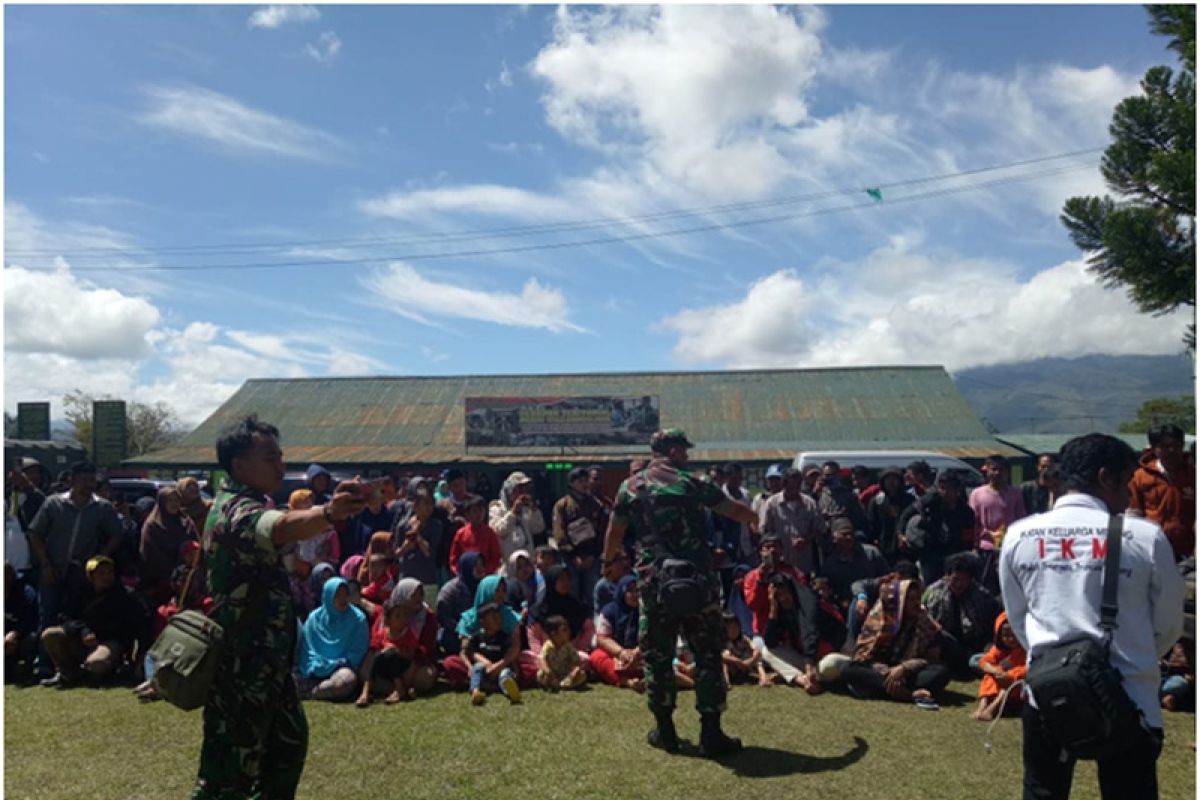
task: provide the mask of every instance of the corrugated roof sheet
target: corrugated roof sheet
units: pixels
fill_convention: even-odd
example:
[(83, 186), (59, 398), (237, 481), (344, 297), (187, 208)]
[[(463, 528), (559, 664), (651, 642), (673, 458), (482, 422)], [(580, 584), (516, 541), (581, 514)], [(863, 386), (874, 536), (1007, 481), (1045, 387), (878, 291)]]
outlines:
[[(278, 426), (288, 463), (357, 464), (438, 464), (454, 462), (503, 463), (561, 456), (559, 448), (466, 450), (464, 443), (464, 398), (471, 396), (522, 396), (659, 395), (662, 426), (684, 428), (694, 443), (693, 460), (787, 460), (803, 449), (929, 449), (978, 458), (997, 451), (1015, 455), (987, 432), (942, 367), (870, 367), (838, 369), (498, 376), (251, 379), (177, 446), (125, 462), (137, 466), (201, 466), (215, 463), (214, 444), (221, 428), (252, 412)], [(606, 447), (567, 450), (597, 460), (628, 460), (631, 449)]]
[[(998, 440), (1024, 451), (1029, 454), (1034, 455), (1046, 452), (1058, 452), (1066, 442), (1081, 435), (1077, 433), (1050, 433), (1028, 434), (1012, 434), (1004, 433), (995, 435)], [(1136, 451), (1140, 452), (1148, 447), (1146, 433), (1117, 433), (1113, 435), (1129, 444)], [(1187, 446), (1191, 444), (1195, 437), (1189, 434), (1185, 436)]]

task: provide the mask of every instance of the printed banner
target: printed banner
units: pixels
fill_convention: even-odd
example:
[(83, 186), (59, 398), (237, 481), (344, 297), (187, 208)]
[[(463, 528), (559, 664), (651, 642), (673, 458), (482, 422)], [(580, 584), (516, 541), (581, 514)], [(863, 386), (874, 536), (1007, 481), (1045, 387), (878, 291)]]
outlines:
[(647, 447), (651, 433), (659, 429), (659, 397), (645, 395), (633, 397), (469, 397), (465, 399), (466, 447), (565, 447), (626, 445)]

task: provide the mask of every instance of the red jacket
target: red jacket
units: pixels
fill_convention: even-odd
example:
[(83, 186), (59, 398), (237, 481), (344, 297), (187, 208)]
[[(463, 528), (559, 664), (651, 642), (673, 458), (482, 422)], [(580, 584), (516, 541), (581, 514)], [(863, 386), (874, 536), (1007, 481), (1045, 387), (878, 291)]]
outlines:
[(494, 574), (499, 570), (501, 563), (501, 554), (498, 536), (490, 526), (482, 524), (477, 527), (467, 524), (460, 528), (454, 536), (451, 546), (448, 567), (457, 576), (458, 561), (463, 554), (473, 551), (479, 552), (487, 574)]
[(1147, 451), (1141, 458), (1129, 486), (1131, 495), (1129, 509), (1140, 512), (1144, 517), (1155, 522), (1161, 526), (1172, 546), (1177, 561), (1192, 554), (1195, 548), (1195, 522), (1196, 512), (1195, 479), (1193, 472), (1185, 467), (1173, 480), (1158, 468), (1157, 460), (1152, 451)]
[[(752, 614), (753, 634), (761, 636), (766, 629), (769, 612), (769, 600), (767, 584), (762, 580), (762, 568), (758, 567), (747, 574), (743, 580), (743, 592), (745, 601)], [(787, 575), (797, 581), (800, 586), (808, 586), (808, 580), (795, 568), (786, 563), (777, 565), (775, 571)]]
[(370, 649), (374, 651), (380, 651), (390, 644), (402, 651), (411, 652), (413, 662), (420, 664), (432, 664), (436, 662), (437, 634), (437, 618), (433, 611), (426, 609), (424, 625), (419, 632), (409, 627), (397, 641), (391, 638), (381, 608), (377, 608), (371, 628)]

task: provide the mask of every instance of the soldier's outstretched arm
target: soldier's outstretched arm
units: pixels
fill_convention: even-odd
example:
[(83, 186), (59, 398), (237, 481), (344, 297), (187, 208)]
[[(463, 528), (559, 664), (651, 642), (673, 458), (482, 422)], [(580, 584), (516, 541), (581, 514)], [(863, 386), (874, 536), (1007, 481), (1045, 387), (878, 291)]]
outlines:
[(627, 527), (627, 521), (613, 514), (610, 518), (605, 538), (603, 557), (603, 563), (606, 565), (616, 558), (622, 546)]
[(714, 511), (739, 523), (749, 525), (753, 531), (758, 529), (759, 518), (749, 505), (730, 499), (726, 499), (715, 507)]

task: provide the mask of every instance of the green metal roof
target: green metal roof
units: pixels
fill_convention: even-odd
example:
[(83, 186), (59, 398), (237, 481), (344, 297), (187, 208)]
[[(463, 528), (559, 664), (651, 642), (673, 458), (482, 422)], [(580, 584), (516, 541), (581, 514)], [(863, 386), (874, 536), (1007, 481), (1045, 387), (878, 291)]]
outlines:
[[(985, 430), (942, 367), (872, 367), (796, 370), (496, 376), (251, 379), (179, 445), (125, 462), (132, 466), (201, 466), (215, 464), (214, 444), (221, 429), (252, 412), (279, 427), (286, 460), (292, 464), (440, 464), (454, 462), (515, 462), (560, 455), (559, 448), (465, 450), (464, 441), (464, 398), (471, 396), (612, 396), (658, 395), (662, 426), (684, 428), (696, 446), (691, 455), (697, 461), (791, 459), (798, 451), (821, 449), (927, 449), (963, 457), (982, 457), (995, 451), (1017, 456)], [(628, 460), (630, 448), (600, 447), (567, 450), (597, 460)]]
[[(1017, 434), (1002, 433), (995, 436), (998, 440), (1024, 451), (1028, 454), (1035, 455), (1046, 452), (1057, 453), (1066, 442), (1081, 435), (1080, 433), (1063, 433)], [(1146, 433), (1117, 433), (1112, 435), (1128, 443), (1135, 451), (1140, 452), (1146, 449), (1148, 445)], [(1189, 434), (1185, 436), (1186, 444), (1190, 445), (1195, 438)]]

